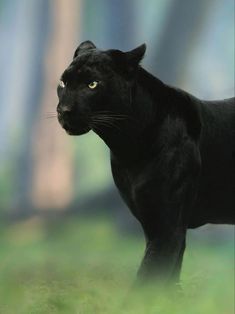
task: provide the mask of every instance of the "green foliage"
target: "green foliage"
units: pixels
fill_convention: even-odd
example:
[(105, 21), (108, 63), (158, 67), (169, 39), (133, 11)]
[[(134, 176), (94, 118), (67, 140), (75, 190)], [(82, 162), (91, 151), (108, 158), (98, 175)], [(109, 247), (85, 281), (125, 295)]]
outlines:
[(8, 161), (7, 163), (6, 161), (4, 169), (3, 167), (0, 167), (0, 211), (4, 211), (6, 207), (7, 208), (8, 208), (10, 203), (12, 200), (12, 192), (14, 187), (13, 176), (13, 171), (12, 167)]
[(164, 292), (159, 290), (154, 286), (136, 290), (131, 289), (132, 285), (144, 248), (144, 243), (143, 239), (120, 234), (109, 221), (100, 218), (95, 220), (71, 219), (50, 223), (36, 218), (0, 228), (0, 313), (9, 314), (24, 314), (32, 313), (36, 314), (59, 313), (67, 314), (83, 313), (87, 314), (142, 313), (199, 314), (197, 313), (229, 314), (233, 312), (233, 247), (210, 247), (189, 243), (183, 267), (181, 290), (178, 294), (174, 294), (170, 291)]

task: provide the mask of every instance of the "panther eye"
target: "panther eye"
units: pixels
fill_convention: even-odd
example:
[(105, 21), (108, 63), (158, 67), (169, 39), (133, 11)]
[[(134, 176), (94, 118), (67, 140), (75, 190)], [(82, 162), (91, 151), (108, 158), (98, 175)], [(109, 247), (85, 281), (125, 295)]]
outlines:
[(59, 85), (62, 89), (63, 88), (65, 87), (65, 83), (61, 80), (59, 81)]
[(92, 82), (87, 86), (91, 89), (95, 89), (97, 87), (98, 83), (97, 81), (94, 81)]

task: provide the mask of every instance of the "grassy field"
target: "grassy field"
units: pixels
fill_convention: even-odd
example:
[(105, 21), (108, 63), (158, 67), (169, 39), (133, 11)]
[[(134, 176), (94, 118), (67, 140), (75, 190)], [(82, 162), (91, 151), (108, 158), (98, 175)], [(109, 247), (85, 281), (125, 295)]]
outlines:
[(143, 239), (120, 234), (109, 221), (101, 218), (95, 220), (77, 219), (69, 219), (62, 222), (46, 223), (39, 219), (33, 219), (12, 225), (1, 227), (0, 242), (0, 314), (13, 314), (82, 313), (89, 314), (136, 313), (205, 314), (234, 314), (234, 251), (232, 238), (228, 245), (208, 247), (200, 243), (195, 244), (189, 243), (185, 257), (182, 276), (181, 293), (177, 295), (157, 292), (155, 287), (145, 287), (140, 291), (130, 292), (131, 287), (144, 249)]

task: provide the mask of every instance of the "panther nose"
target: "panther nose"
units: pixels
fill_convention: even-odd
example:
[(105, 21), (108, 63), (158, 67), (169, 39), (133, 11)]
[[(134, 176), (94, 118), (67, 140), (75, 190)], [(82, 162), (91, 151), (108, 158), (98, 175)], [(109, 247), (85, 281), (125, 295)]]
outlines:
[(70, 113), (72, 111), (71, 107), (70, 107), (66, 105), (60, 106), (62, 105), (58, 105), (57, 107), (57, 111), (59, 114), (63, 114)]

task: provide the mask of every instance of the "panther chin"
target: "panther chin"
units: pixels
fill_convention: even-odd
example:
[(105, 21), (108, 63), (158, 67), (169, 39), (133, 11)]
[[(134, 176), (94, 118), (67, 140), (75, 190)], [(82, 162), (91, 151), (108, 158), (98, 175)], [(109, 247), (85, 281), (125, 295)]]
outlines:
[(68, 135), (75, 136), (82, 135), (88, 133), (90, 131), (90, 127), (86, 126), (88, 127), (79, 128), (75, 128), (64, 126), (63, 127), (64, 129)]

